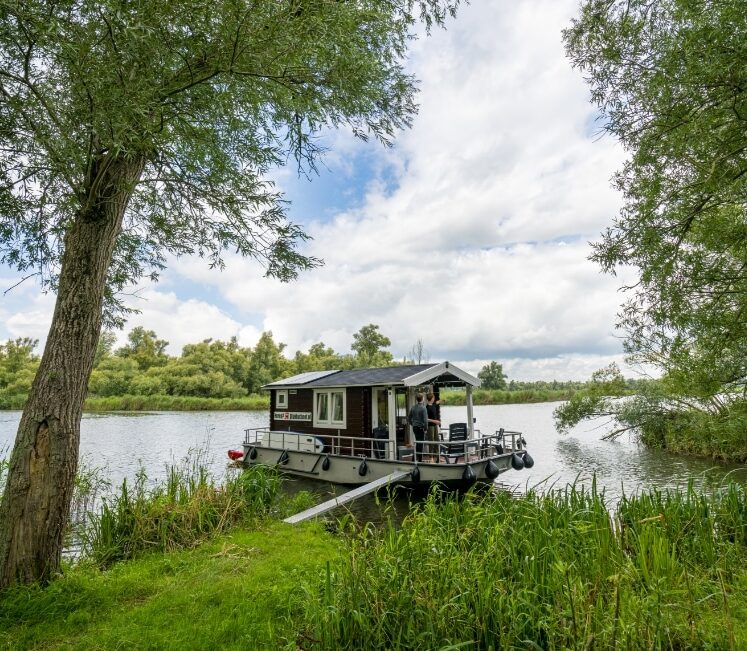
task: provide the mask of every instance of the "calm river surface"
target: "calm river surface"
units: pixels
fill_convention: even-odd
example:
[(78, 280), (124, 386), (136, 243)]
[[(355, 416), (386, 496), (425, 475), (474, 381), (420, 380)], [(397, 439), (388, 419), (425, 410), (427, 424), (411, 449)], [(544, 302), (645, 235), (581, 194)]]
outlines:
[[(484, 433), (492, 433), (500, 427), (523, 432), (536, 465), (530, 470), (510, 471), (500, 476), (499, 481), (523, 489), (534, 486), (559, 488), (575, 481), (589, 485), (595, 473), (598, 484), (612, 498), (650, 487), (683, 487), (691, 478), (699, 488), (708, 489), (727, 478), (747, 485), (747, 466), (726, 466), (707, 461), (680, 457), (640, 447), (626, 435), (615, 441), (600, 441), (608, 426), (585, 423), (565, 435), (559, 435), (553, 426), (552, 411), (559, 403), (537, 404), (486, 406), (475, 407), (476, 426)], [(199, 450), (214, 474), (219, 478), (227, 469), (226, 449), (240, 448), (244, 428), (268, 426), (268, 413), (262, 412), (172, 412), (85, 414), (81, 429), (81, 457), (86, 466), (101, 468), (113, 486), (118, 486), (124, 478), (132, 479), (141, 466), (150, 480), (163, 479), (168, 464), (178, 463), (192, 450)], [(0, 412), (0, 457), (9, 455), (21, 412)], [(462, 407), (442, 407), (443, 423), (465, 421), (466, 409)]]

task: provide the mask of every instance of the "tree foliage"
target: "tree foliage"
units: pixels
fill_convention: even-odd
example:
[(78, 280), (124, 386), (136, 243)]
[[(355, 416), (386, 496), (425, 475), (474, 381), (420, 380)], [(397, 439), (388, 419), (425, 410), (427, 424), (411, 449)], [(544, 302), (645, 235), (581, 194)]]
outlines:
[(593, 257), (606, 272), (615, 273), (621, 267), (634, 267), (638, 273), (637, 282), (630, 287), (619, 320), (626, 334), (625, 348), (632, 361), (657, 367), (663, 380), (639, 395), (637, 411), (627, 422), (658, 422), (661, 416), (683, 410), (725, 416), (747, 393), (747, 142), (747, 12), (742, 0), (660, 0), (585, 0), (579, 16), (564, 34), (568, 55), (585, 76), (600, 112), (601, 129), (618, 139), (630, 155), (614, 181), (624, 200), (619, 214), (594, 247)]
[(156, 333), (151, 330), (145, 330), (143, 327), (139, 326), (132, 329), (128, 335), (128, 343), (117, 351), (117, 355), (124, 358), (132, 359), (142, 371), (154, 366), (161, 366), (165, 364), (167, 360), (167, 356), (165, 351), (169, 341), (158, 339)]
[(656, 365), (666, 373), (677, 373), (681, 391), (713, 394), (723, 389), (747, 387), (747, 238), (747, 65), (747, 13), (741, 0), (714, 2), (708, 0), (614, 1), (588, 0), (565, 36), (569, 57), (585, 75), (601, 115), (602, 129), (618, 138), (630, 155), (614, 180), (625, 201), (618, 217), (595, 246), (593, 258), (609, 273), (622, 266), (634, 266), (640, 273), (620, 321), (627, 333), (627, 350), (635, 360)]
[(385, 144), (415, 116), (415, 80), (403, 67), (418, 13), (428, 28), (455, 11), (458, 0), (412, 0), (336, 2), (218, 0), (208, 3), (192, 0), (133, 2), (126, 0), (1, 0), (0, 15), (0, 261), (38, 278), (44, 287), (58, 292), (48, 340), (20, 422), (0, 510), (0, 586), (47, 579), (57, 572), (77, 462), (81, 412), (103, 322), (120, 323), (126, 310), (117, 293), (147, 274), (155, 278), (169, 256), (198, 255), (221, 268), (226, 250), (260, 261), (268, 274), (286, 281), (321, 262), (299, 250), (307, 235), (287, 219), (282, 197), (267, 178), (270, 171), (294, 157), (301, 169), (313, 169), (320, 152), (317, 136), (323, 129), (345, 127), (363, 139), (373, 136)]
[(368, 324), (360, 328), (353, 336), (353, 342), (351, 347), (356, 357), (356, 366), (363, 367), (368, 367), (387, 366), (392, 364), (393, 360), (392, 354), (384, 349), (391, 345), (391, 340), (379, 331), (379, 326), (374, 324)]
[(0, 408), (9, 408), (15, 404), (19, 396), (25, 396), (29, 391), (39, 364), (39, 357), (33, 352), (39, 341), (36, 340), (27, 337), (9, 340), (4, 344), (0, 344)]
[(402, 66), (417, 13), (430, 25), (455, 12), (457, 2), (401, 0), (394, 2), (249, 2), (238, 0), (133, 3), (117, 0), (52, 3), (5, 0), (0, 6), (0, 140), (4, 152), (0, 165), (0, 260), (22, 270), (38, 274), (43, 286), (55, 288), (66, 231), (110, 166), (123, 159), (138, 161), (139, 169), (109, 275), (109, 308), (116, 304), (115, 292), (146, 273), (157, 275), (168, 255), (198, 254), (221, 267), (224, 251), (231, 250), (262, 261), (269, 274), (285, 280), (320, 261), (297, 252), (297, 245), (307, 236), (286, 218), (283, 199), (264, 175), (292, 156), (304, 168), (313, 168), (320, 150), (314, 135), (326, 127), (348, 127), (360, 138), (374, 137), (389, 145), (396, 131), (410, 124), (416, 110), (414, 79)]
[[(136, 327), (128, 335), (128, 344), (112, 352), (105, 353), (92, 373), (89, 385), (89, 394), (96, 397), (165, 395), (216, 398), (234, 398), (258, 392), (261, 386), (282, 378), (309, 371), (350, 369), (368, 366), (369, 357), (351, 354), (341, 354), (320, 342), (312, 345), (307, 352), (297, 351), (291, 359), (285, 356), (286, 344), (276, 341), (271, 331), (264, 332), (253, 347), (241, 347), (235, 337), (227, 342), (209, 339), (198, 343), (185, 345), (180, 356), (172, 357), (165, 352), (167, 341), (158, 338), (155, 332)], [(390, 354), (377, 348), (372, 357), (374, 362), (394, 363)], [(377, 343), (389, 339), (378, 333), (378, 326), (373, 326), (364, 332), (374, 332)]]
[(478, 374), (478, 377), (481, 381), (482, 388), (489, 389), (505, 389), (507, 385), (506, 381), (507, 377), (503, 370), (502, 364), (492, 360), (489, 364), (483, 366), (481, 370)]

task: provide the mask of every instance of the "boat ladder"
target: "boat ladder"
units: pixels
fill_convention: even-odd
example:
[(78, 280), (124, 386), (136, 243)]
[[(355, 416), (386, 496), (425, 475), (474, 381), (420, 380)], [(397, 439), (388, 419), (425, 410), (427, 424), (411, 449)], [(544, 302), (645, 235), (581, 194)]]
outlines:
[(283, 520), (283, 522), (290, 524), (296, 524), (324, 513), (364, 495), (368, 494), (384, 486), (396, 483), (411, 476), (412, 470), (399, 470), (342, 494), (329, 500)]

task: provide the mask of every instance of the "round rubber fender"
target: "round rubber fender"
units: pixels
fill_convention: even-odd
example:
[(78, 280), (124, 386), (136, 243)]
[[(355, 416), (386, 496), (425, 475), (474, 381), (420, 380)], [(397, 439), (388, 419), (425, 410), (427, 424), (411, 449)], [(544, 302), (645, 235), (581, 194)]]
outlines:
[(527, 468), (532, 468), (534, 464), (534, 461), (531, 455), (527, 452), (525, 452), (525, 453), (523, 461), (524, 461), (524, 467)]
[(289, 456), (288, 451), (286, 448), (281, 454), (279, 458), (277, 463), (280, 465), (284, 465), (288, 463), (289, 459)]
[(322, 468), (324, 471), (328, 471), (331, 465), (331, 461), (330, 460), (329, 455), (325, 455), (325, 457), (322, 463)]
[(524, 462), (522, 458), (518, 453), (514, 452), (512, 455), (511, 462), (512, 468), (515, 470), (520, 470), (524, 468)]
[(368, 471), (368, 467), (367, 463), (365, 459), (362, 459), (362, 460), (358, 468), (358, 473), (361, 477), (366, 475)]
[(491, 460), (489, 460), (485, 467), (485, 473), (487, 477), (491, 479), (495, 479), (499, 474), (499, 470), (495, 463)]
[(473, 482), (477, 479), (474, 471), (470, 465), (467, 465), (464, 470), (462, 475), (462, 479), (467, 482)]
[(249, 451), (249, 459), (254, 460), (257, 458), (257, 448), (252, 446)]
[(418, 466), (416, 465), (412, 470), (410, 473), (412, 481), (417, 484), (420, 480), (420, 471)]

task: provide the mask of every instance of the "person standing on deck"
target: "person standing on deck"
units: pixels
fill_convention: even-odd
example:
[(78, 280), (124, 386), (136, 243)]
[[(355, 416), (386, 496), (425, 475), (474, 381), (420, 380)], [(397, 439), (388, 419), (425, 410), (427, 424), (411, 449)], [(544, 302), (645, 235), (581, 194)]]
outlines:
[[(440, 413), (440, 407), (439, 402), (433, 392), (429, 391), (426, 395), (427, 404), (426, 407), (428, 420), (427, 429), (427, 440), (432, 442), (439, 441), (439, 432), (441, 424)], [(437, 445), (432, 446), (428, 445), (428, 453), (433, 454), (434, 451), (438, 451)]]
[(409, 423), (412, 427), (416, 442), (416, 457), (417, 461), (422, 461), (422, 443), (424, 440), (428, 422), (428, 417), (426, 408), (423, 403), (424, 397), (422, 393), (416, 393), (416, 404), (411, 407), (408, 416)]

